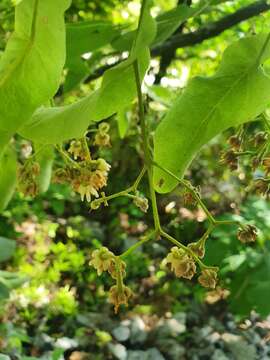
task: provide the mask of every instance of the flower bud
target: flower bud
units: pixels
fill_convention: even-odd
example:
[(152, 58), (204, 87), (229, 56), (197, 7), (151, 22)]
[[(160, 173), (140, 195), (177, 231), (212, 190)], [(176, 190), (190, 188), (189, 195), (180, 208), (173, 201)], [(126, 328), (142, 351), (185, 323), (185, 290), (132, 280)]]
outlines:
[(243, 243), (246, 243), (255, 242), (257, 237), (257, 229), (255, 226), (251, 225), (246, 225), (244, 226), (239, 228), (237, 235), (238, 239)]
[(217, 270), (213, 269), (203, 269), (198, 279), (199, 283), (204, 287), (213, 289), (216, 287), (217, 281)]
[(136, 196), (133, 201), (134, 203), (141, 211), (146, 213), (148, 209), (149, 205), (148, 203), (148, 199), (144, 197)]
[(104, 134), (109, 132), (110, 128), (110, 127), (109, 123), (105, 122), (101, 122), (103, 123), (100, 123), (98, 129), (100, 133)]
[(100, 205), (101, 205), (101, 201), (99, 200), (95, 200), (91, 202), (90, 205), (91, 210), (95, 210), (99, 209)]
[(196, 255), (201, 258), (203, 258), (205, 254), (205, 239), (202, 240), (204, 241), (199, 241), (188, 244), (188, 248)]

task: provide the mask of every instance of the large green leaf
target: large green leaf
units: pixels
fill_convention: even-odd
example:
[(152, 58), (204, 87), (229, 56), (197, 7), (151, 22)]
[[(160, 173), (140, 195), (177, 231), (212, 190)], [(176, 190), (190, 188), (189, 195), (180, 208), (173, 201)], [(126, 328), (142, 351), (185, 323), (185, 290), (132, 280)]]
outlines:
[(68, 74), (64, 86), (65, 91), (68, 91), (78, 84), (89, 72), (89, 69), (86, 63), (82, 58), (82, 55), (86, 53), (92, 52), (110, 43), (114, 38), (120, 34), (120, 29), (108, 22), (87, 21), (75, 23), (67, 24), (66, 29), (66, 43), (67, 51), (66, 66), (68, 70)]
[(269, 249), (265, 248), (264, 250), (264, 254), (256, 252), (255, 250), (251, 250), (247, 256), (246, 261), (234, 274), (230, 286), (230, 291), (231, 293), (229, 298), (231, 309), (238, 314), (243, 315), (248, 315), (252, 309), (264, 316), (268, 315), (270, 311), (270, 304), (269, 300), (270, 288), (270, 284), (269, 280), (270, 274), (270, 270)]
[[(168, 11), (161, 14), (156, 17), (157, 29), (155, 38), (150, 46), (153, 47), (166, 41), (177, 29), (182, 24), (190, 18), (195, 16), (207, 9), (213, 4), (214, 0), (204, 0), (199, 2), (196, 6), (191, 7), (184, 4), (179, 5), (176, 7)], [(121, 51), (129, 51), (130, 49), (136, 33), (135, 31), (128, 31), (112, 41), (112, 45), (116, 50)]]
[(0, 237), (0, 262), (2, 262), (8, 260), (13, 254), (15, 252), (16, 244), (14, 240), (11, 240), (6, 238)]
[(138, 60), (141, 76), (143, 77), (149, 65), (150, 58), (148, 45), (154, 40), (156, 28), (155, 23), (150, 14), (150, 1), (146, 1), (146, 4), (143, 10), (136, 37), (133, 44), (129, 58), (125, 61), (117, 66), (107, 71), (104, 75), (101, 87), (96, 91), (84, 98), (68, 106), (39, 109), (33, 116), (31, 123), (22, 129), (21, 134), (26, 137), (37, 142), (50, 144), (59, 143), (65, 140), (76, 137), (81, 137), (88, 126), (93, 121), (99, 121), (112, 115), (131, 103), (136, 95), (136, 86), (134, 74), (133, 64), (136, 59)]
[[(261, 65), (270, 57), (270, 47), (269, 35), (264, 34), (244, 38), (233, 44), (225, 51), (221, 64), (216, 74), (211, 77), (197, 77), (192, 80), (180, 97), (176, 101), (156, 130), (154, 137), (154, 158), (157, 163), (168, 169), (181, 178), (186, 169), (200, 148), (216, 135), (228, 128), (246, 122), (251, 121), (265, 109), (270, 101), (270, 78)], [(159, 169), (155, 169), (154, 174), (155, 187), (158, 192), (165, 193), (170, 191), (177, 185), (176, 181)]]
[(4, 152), (0, 160), (0, 214), (4, 210), (7, 205), (12, 197), (16, 187), (17, 162), (16, 154), (14, 150), (9, 146)]
[(63, 13), (70, 4), (70, 0), (63, 0), (59, 1), (51, 0), (42, 1), (38, 0), (24, 0), (16, 7), (15, 20), (15, 30), (8, 43), (0, 62), (0, 145), (3, 147), (8, 141), (11, 136), (25, 123), (29, 120), (35, 109), (48, 101), (55, 93), (59, 85), (62, 70), (65, 60), (65, 30)]

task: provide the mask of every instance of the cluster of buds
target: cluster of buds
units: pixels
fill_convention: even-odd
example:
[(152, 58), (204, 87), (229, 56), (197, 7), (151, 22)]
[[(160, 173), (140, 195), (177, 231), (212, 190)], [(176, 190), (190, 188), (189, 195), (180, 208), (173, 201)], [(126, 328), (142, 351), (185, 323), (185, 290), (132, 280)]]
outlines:
[[(255, 171), (259, 168), (264, 171), (265, 176), (255, 180), (254, 185), (250, 188), (253, 188), (257, 194), (262, 195), (266, 197), (270, 195), (270, 179), (266, 177), (268, 177), (270, 173), (270, 156), (267, 152), (269, 145), (269, 133), (266, 131), (259, 131), (253, 136), (251, 141), (247, 141), (243, 142), (243, 132), (241, 132), (237, 135), (233, 135), (227, 140), (230, 145), (230, 149), (222, 154), (221, 159), (221, 163), (226, 164), (232, 171), (238, 169), (238, 163), (239, 157), (243, 155), (248, 156), (251, 166), (252, 171)], [(252, 149), (246, 148), (247, 143)]]
[(124, 285), (123, 280), (126, 275), (126, 266), (125, 262), (115, 255), (105, 247), (101, 247), (101, 248), (93, 251), (91, 260), (90, 265), (94, 267), (97, 271), (98, 275), (100, 275), (104, 272), (108, 272), (113, 279), (116, 280), (116, 284), (111, 287), (109, 291), (109, 302), (113, 304), (115, 312), (117, 313), (120, 305), (122, 304), (128, 306), (128, 301), (132, 295), (132, 291), (128, 287)]
[(258, 232), (257, 228), (253, 225), (248, 224), (250, 225), (245, 225), (239, 228), (237, 235), (238, 238), (243, 244), (255, 242), (257, 237)]
[(80, 194), (82, 201), (86, 198), (89, 203), (91, 200), (91, 196), (99, 197), (99, 192), (103, 187), (107, 185), (108, 173), (110, 169), (110, 165), (103, 159), (99, 158), (101, 159), (95, 160), (83, 161), (77, 164), (77, 166), (68, 166), (64, 168), (57, 169), (54, 175), (54, 181), (57, 183), (70, 183), (74, 191)]
[(181, 249), (177, 247), (173, 247), (170, 252), (167, 256), (165, 260), (165, 264), (170, 264), (171, 270), (172, 271), (174, 272), (176, 276), (180, 278), (181, 277), (188, 279), (190, 279), (195, 275), (196, 271), (196, 266), (193, 258), (182, 249)]
[(40, 167), (38, 163), (29, 160), (23, 165), (19, 166), (18, 171), (17, 177), (18, 179), (18, 190), (24, 194), (25, 196), (29, 196), (34, 197), (38, 194), (39, 190), (37, 179), (38, 176), (40, 172)]
[(111, 146), (110, 140), (110, 136), (108, 133), (110, 129), (110, 125), (108, 123), (104, 122), (100, 124), (98, 128), (98, 132), (96, 133), (94, 141), (94, 145), (102, 147)]
[(134, 203), (142, 212), (146, 213), (148, 209), (149, 205), (148, 203), (148, 199), (142, 196), (137, 192), (133, 200)]

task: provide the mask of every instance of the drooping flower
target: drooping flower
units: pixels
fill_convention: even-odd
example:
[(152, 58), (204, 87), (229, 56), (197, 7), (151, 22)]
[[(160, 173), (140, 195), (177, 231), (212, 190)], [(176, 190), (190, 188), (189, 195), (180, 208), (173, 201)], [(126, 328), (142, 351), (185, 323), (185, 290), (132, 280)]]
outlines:
[(190, 279), (193, 277), (196, 272), (196, 266), (194, 261), (192, 257), (183, 250), (178, 248), (179, 247), (173, 247), (170, 252), (165, 259), (167, 264), (170, 264), (171, 268), (171, 271), (173, 271), (177, 277), (181, 277), (185, 278)]
[(198, 279), (199, 283), (204, 287), (213, 289), (216, 287), (217, 281), (217, 269), (203, 269)]
[(237, 235), (238, 239), (243, 243), (248, 243), (255, 242), (257, 237), (257, 232), (258, 232), (257, 228), (253, 225), (248, 224), (240, 228), (239, 229)]
[(109, 302), (113, 304), (115, 313), (117, 313), (120, 305), (122, 304), (126, 306), (128, 306), (128, 302), (133, 293), (132, 293), (131, 289), (123, 284), (121, 286), (117, 285), (112, 286), (109, 291)]
[(102, 248), (93, 251), (92, 256), (92, 260), (90, 261), (90, 265), (92, 265), (97, 271), (98, 275), (101, 275), (103, 271), (108, 271), (112, 265), (112, 264), (114, 260), (114, 254), (105, 247), (100, 247)]

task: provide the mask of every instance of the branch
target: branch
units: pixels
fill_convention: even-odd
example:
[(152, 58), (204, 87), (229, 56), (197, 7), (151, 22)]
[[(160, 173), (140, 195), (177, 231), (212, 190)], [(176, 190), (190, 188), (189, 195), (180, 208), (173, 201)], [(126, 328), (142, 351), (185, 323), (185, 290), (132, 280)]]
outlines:
[(270, 10), (270, 4), (267, 4), (267, 0), (260, 0), (250, 5), (240, 9), (234, 13), (224, 17), (217, 21), (206, 25), (200, 29), (196, 31), (186, 34), (175, 35), (163, 44), (154, 48), (151, 52), (153, 56), (158, 56), (164, 53), (173, 49), (181, 48), (201, 43), (205, 40), (215, 37), (219, 35), (226, 30), (238, 24), (262, 13)]
[[(185, 34), (180, 34), (172, 36), (171, 38), (164, 43), (156, 47), (151, 50), (151, 56), (160, 56), (168, 52), (176, 51), (176, 49), (190, 46), (202, 43), (205, 40), (215, 37), (219, 35), (223, 32), (242, 22), (269, 10), (270, 10), (270, 4), (267, 4), (267, 0), (261, 0), (255, 2), (252, 4), (240, 9), (234, 13), (226, 16), (219, 20), (208, 24), (193, 32)], [(104, 72), (109, 69), (121, 62), (123, 60), (119, 60), (114, 63), (109, 65), (105, 65), (97, 69), (90, 75), (86, 78), (85, 83), (91, 82), (91, 81), (96, 79), (103, 75)]]

